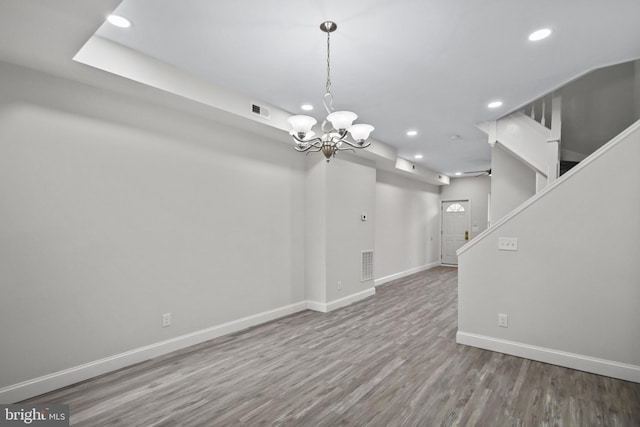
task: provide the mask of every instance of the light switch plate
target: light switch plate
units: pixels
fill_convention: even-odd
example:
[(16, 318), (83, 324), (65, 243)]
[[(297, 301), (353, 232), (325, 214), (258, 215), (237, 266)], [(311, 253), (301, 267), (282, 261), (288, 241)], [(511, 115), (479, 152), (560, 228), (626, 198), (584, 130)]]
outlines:
[(499, 237), (498, 240), (498, 250), (509, 251), (517, 251), (518, 249), (518, 240), (517, 238), (509, 237)]

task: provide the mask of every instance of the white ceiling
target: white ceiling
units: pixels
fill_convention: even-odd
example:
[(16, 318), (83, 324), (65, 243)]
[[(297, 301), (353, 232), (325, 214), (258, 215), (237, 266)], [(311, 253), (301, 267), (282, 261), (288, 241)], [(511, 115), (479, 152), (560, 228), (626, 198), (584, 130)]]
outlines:
[[(640, 57), (640, 0), (539, 0), (535, 2), (519, 0), (371, 0), (367, 1), (329, 0), (302, 1), (298, 0), (123, 0), (115, 12), (133, 20), (133, 28), (121, 29), (105, 24), (98, 30), (98, 35), (147, 54), (233, 90), (299, 115), (301, 103), (313, 103), (318, 120), (324, 117), (321, 103), (325, 82), (326, 35), (319, 30), (319, 23), (333, 19), (339, 28), (332, 36), (332, 88), (336, 109), (348, 109), (359, 113), (359, 122), (375, 125), (374, 138), (397, 148), (400, 156), (411, 160), (418, 152), (425, 157), (414, 162), (444, 174), (490, 168), (490, 151), (485, 137), (473, 124), (498, 117), (592, 69)], [(118, 1), (42, 0), (3, 0), (0, 12), (20, 12), (20, 19), (28, 20), (31, 13), (41, 21), (43, 16), (73, 15), (78, 37), (88, 37), (78, 19), (79, 9), (93, 20)], [(551, 37), (535, 44), (526, 39), (530, 31), (547, 26), (555, 30)], [(40, 39), (53, 39), (50, 26), (29, 25), (30, 32), (42, 31)], [(18, 55), (6, 40), (0, 43), (0, 59), (7, 53)], [(488, 101), (501, 98), (505, 105), (497, 110), (486, 109)], [(1, 21), (20, 33), (13, 18), (5, 16)], [(410, 138), (405, 135), (407, 129), (417, 129), (420, 135)], [(78, 50), (86, 40), (75, 40)]]

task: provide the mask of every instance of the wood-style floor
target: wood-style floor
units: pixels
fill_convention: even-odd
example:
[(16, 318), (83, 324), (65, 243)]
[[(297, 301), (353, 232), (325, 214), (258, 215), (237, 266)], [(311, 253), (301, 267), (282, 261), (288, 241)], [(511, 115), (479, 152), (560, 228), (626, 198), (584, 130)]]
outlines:
[(378, 287), (374, 297), (327, 314), (307, 311), (211, 341), (38, 397), (28, 402), (70, 403), (72, 426), (246, 426), (269, 425), (304, 426), (608, 426), (640, 426), (640, 385), (456, 344), (457, 310), (457, 269), (439, 267)]

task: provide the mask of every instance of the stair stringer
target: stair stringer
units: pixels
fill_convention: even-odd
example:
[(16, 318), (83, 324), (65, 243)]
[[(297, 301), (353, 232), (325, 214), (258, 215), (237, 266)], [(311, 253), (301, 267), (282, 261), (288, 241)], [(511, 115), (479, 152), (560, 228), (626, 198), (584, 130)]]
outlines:
[[(640, 169), (636, 166), (640, 158), (640, 121), (638, 121), (564, 175), (459, 250), (458, 290), (459, 300), (457, 342), (491, 350), (640, 383), (640, 341), (638, 337), (640, 290), (640, 263), (636, 261), (640, 248)], [(498, 237), (517, 237), (518, 251), (498, 251)], [(498, 327), (497, 313), (508, 314), (508, 328)]]

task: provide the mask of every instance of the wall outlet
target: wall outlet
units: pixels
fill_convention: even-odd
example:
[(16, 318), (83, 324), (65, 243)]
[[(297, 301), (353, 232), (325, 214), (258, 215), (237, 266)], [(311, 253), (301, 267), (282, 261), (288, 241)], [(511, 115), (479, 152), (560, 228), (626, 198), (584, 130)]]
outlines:
[(518, 239), (516, 238), (504, 237), (499, 237), (498, 240), (498, 250), (509, 251), (517, 251), (518, 249)]
[(508, 318), (507, 314), (498, 314), (498, 326), (506, 328), (508, 328)]
[(163, 327), (167, 327), (171, 325), (171, 313), (163, 313), (161, 317), (161, 326)]
[(337, 284), (337, 289), (338, 291), (342, 290), (342, 281), (338, 281)]

